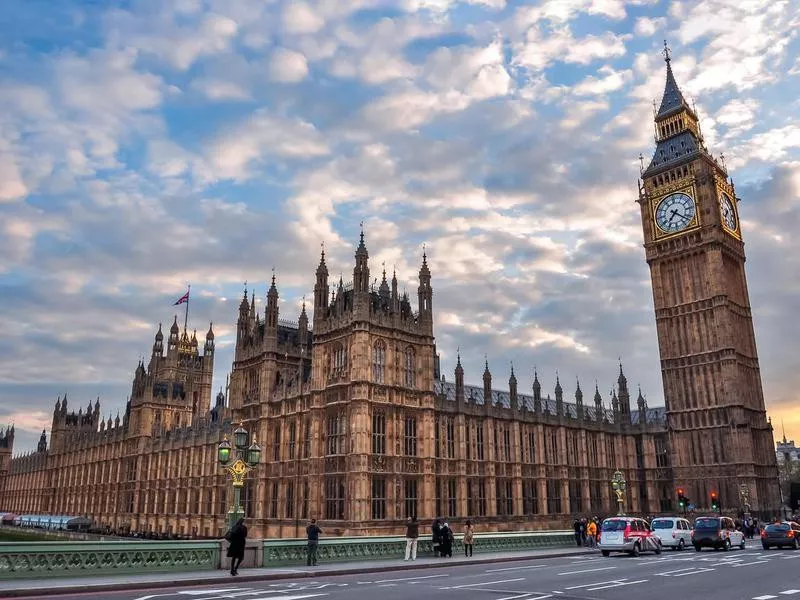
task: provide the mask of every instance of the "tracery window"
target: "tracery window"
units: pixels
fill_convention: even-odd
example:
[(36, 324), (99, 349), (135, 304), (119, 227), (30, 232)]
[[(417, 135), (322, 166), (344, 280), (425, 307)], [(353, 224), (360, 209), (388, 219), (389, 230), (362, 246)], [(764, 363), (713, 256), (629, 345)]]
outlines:
[(326, 431), (326, 453), (330, 455), (345, 454), (344, 444), (345, 440), (345, 428), (344, 415), (338, 414), (328, 415)]
[(404, 437), (404, 454), (407, 456), (417, 456), (417, 426), (416, 417), (410, 416), (405, 418)]
[(415, 385), (415, 356), (413, 348), (409, 347), (405, 353), (405, 386), (413, 388)]
[(331, 374), (334, 376), (339, 376), (345, 372), (347, 367), (347, 350), (342, 344), (336, 344), (333, 348), (331, 355)]
[(386, 454), (386, 418), (384, 414), (380, 412), (373, 413), (372, 422), (372, 453), (380, 455)]
[(373, 382), (383, 384), (385, 381), (386, 347), (384, 343), (379, 340), (373, 345)]
[(292, 461), (295, 457), (296, 443), (296, 423), (292, 422), (289, 426), (289, 454), (288, 458)]

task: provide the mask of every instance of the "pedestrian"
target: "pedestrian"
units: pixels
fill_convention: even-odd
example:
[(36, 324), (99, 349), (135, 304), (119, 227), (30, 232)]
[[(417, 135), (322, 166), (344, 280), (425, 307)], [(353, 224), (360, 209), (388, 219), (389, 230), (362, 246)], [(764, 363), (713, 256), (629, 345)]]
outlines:
[(440, 555), (443, 557), (452, 557), (452, 547), (454, 540), (453, 532), (446, 521), (441, 527), (440, 534)]
[(581, 521), (581, 528), (580, 532), (581, 540), (581, 545), (582, 547), (587, 545), (586, 541), (587, 533), (587, 518), (583, 518)]
[(596, 548), (596, 541), (597, 527), (596, 523), (592, 520), (590, 520), (587, 526), (587, 538), (588, 544), (590, 548)]
[(412, 561), (416, 560), (417, 549), (419, 533), (419, 525), (415, 516), (413, 516), (408, 519), (406, 534), (406, 540), (405, 561), (408, 561), (410, 557)]
[(238, 569), (244, 557), (244, 553), (247, 534), (247, 528), (244, 524), (244, 519), (240, 518), (230, 530), (225, 535), (225, 539), (230, 543), (227, 552), (227, 557), (231, 558), (231, 567), (230, 572), (232, 576), (238, 575)]
[(579, 520), (575, 518), (573, 525), (575, 541), (577, 546), (580, 547), (582, 546), (581, 539), (581, 524)]
[(468, 519), (465, 524), (463, 543), (464, 547), (465, 557), (472, 557), (473, 553), (474, 527)]
[(316, 524), (316, 519), (312, 518), (306, 530), (307, 536), (307, 542), (308, 546), (307, 551), (307, 566), (317, 566), (317, 553), (320, 533), (321, 535), (323, 530)]
[(432, 527), (432, 545), (435, 557), (438, 557), (440, 555), (441, 535), (441, 525), (440, 521), (437, 517), (433, 522)]

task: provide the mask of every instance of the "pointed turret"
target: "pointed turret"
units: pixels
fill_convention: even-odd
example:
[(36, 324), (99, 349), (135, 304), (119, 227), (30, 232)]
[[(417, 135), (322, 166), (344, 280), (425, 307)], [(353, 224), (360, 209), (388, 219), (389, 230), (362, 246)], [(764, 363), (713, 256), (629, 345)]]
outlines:
[(464, 385), (464, 371), (460, 359), (460, 349), (457, 349), (457, 363), (454, 374), (455, 376), (455, 397), (457, 405), (461, 405), (465, 402)]
[(615, 390), (612, 387), (611, 394), (611, 399), (612, 411), (614, 418), (614, 422), (619, 422), (620, 420), (619, 401)]
[(206, 334), (205, 341), (204, 351), (204, 355), (210, 355), (214, 353), (215, 345), (215, 335), (213, 331), (213, 322), (210, 322), (209, 328)]
[(638, 389), (637, 403), (639, 415), (639, 425), (643, 426), (647, 424), (646, 413), (647, 415), (647, 406), (645, 398), (643, 396), (640, 385)]
[(432, 312), (432, 297), (433, 291), (431, 285), (431, 274), (427, 262), (426, 251), (423, 246), (423, 251), (422, 264), (419, 272), (418, 305), (420, 323), (424, 324), (429, 334), (432, 334), (433, 321)]
[(384, 265), (382, 272), (382, 280), (379, 289), (379, 295), (384, 301), (388, 303), (391, 297), (390, 288), (386, 276), (386, 270)]
[(164, 336), (162, 330), (162, 325), (163, 324), (159, 323), (158, 331), (155, 335), (152, 351), (152, 356), (159, 356), (159, 357), (163, 355), (163, 340)]
[(488, 411), (492, 405), (492, 377), (488, 365), (488, 358), (485, 358), (485, 370), (483, 374), (483, 388), (484, 406)]
[(177, 322), (177, 316), (175, 314), (173, 323), (170, 329), (170, 334), (168, 340), (168, 355), (170, 355), (177, 351), (178, 346), (179, 342), (179, 335), (180, 331), (179, 326)]
[(47, 439), (46, 432), (43, 428), (38, 444), (37, 448), (37, 452), (42, 453), (47, 451)]
[(357, 294), (369, 293), (370, 282), (368, 260), (369, 256), (364, 239), (363, 222), (360, 234), (360, 241), (355, 254), (355, 265), (353, 275), (353, 285), (354, 293)]
[(538, 414), (542, 412), (541, 385), (538, 379), (538, 374), (535, 368), (534, 372), (533, 391), (533, 408), (535, 413)]
[(563, 391), (557, 372), (557, 378), (555, 388), (556, 412), (557, 416), (561, 416), (564, 414), (563, 395)]
[(510, 405), (512, 410), (518, 410), (519, 406), (517, 390), (517, 379), (514, 372), (513, 361), (511, 364), (511, 371), (509, 381), (509, 385)]
[(575, 393), (576, 411), (576, 417), (578, 420), (582, 420), (584, 416), (583, 393), (581, 389), (579, 379), (576, 378), (576, 389)]
[(600, 394), (598, 384), (596, 380), (596, 389), (594, 397), (595, 417), (596, 421), (601, 422), (603, 421), (603, 413), (602, 398)]
[(276, 285), (276, 279), (273, 271), (271, 282), (271, 285), (268, 291), (267, 296), (266, 321), (265, 319), (266, 327), (273, 331), (277, 329), (279, 311), (278, 306), (278, 299), (279, 297)]
[(329, 274), (325, 259), (325, 250), (323, 245), (319, 264), (316, 271), (316, 280), (314, 290), (314, 302), (313, 306), (314, 312), (314, 329), (317, 330), (316, 323), (321, 322), (324, 318), (327, 312), (328, 302), (328, 276)]
[(620, 420), (624, 423), (630, 423), (630, 395), (627, 384), (627, 380), (624, 374), (621, 360), (619, 366), (619, 374), (617, 382), (618, 386)]
[(396, 271), (394, 268), (391, 283), (391, 298), (396, 310), (397, 303), (399, 299), (398, 294), (398, 282), (396, 276)]

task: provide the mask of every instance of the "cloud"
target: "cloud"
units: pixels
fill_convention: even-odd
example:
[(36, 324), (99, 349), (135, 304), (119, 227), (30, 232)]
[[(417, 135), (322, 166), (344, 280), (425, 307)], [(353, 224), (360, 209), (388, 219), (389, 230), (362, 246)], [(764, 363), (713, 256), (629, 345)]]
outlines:
[(798, 338), (790, 318), (798, 295), (797, 199), (800, 195), (800, 135), (784, 100), (793, 83), (800, 8), (788, 2), (561, 0), (506, 2), (499, 0), (439, 0), (319, 2), (276, 0), (128, 2), (120, 9), (65, 0), (53, 19), (42, 19), (25, 2), (14, 5), (14, 27), (0, 25), (5, 44), (0, 86), (0, 316), (0, 421), (17, 420), (19, 448), (34, 446), (58, 395), (68, 391), (77, 406), (101, 396), (103, 414), (123, 408), (135, 363), (149, 353), (158, 322), (171, 323), (174, 300), (192, 283), (191, 325), (203, 333), (213, 319), (218, 345), (213, 386), (219, 387), (231, 365), (237, 306), (245, 279), (262, 306), (267, 281), (276, 267), (282, 317), (296, 318), (304, 295), (310, 296), (322, 241), (332, 278), (349, 280), (360, 223), (363, 219), (373, 277), (395, 269), (402, 289), (413, 297), (424, 243), (433, 277), (436, 344), (449, 379), (458, 346), (468, 382), (480, 382), (486, 354), (497, 387), (504, 387), (512, 359), (523, 389), (529, 392), (533, 366), (551, 394), (557, 370), (563, 382), (578, 376), (585, 391), (596, 378), (605, 399), (614, 383), (620, 355), (631, 384), (641, 383), (651, 405), (663, 403), (649, 273), (644, 254), (636, 184), (640, 152), (645, 162), (653, 148), (652, 111), (664, 88), (663, 36), (670, 40), (673, 70), (687, 98), (697, 103), (708, 148), (724, 155), (736, 184), (748, 256), (747, 269), (767, 406), (778, 415), (795, 401), (799, 382), (789, 341)]
[(273, 81), (284, 83), (296, 83), (302, 81), (308, 74), (308, 65), (305, 56), (301, 53), (295, 51), (279, 48), (273, 52), (270, 62), (269, 70), (270, 76)]

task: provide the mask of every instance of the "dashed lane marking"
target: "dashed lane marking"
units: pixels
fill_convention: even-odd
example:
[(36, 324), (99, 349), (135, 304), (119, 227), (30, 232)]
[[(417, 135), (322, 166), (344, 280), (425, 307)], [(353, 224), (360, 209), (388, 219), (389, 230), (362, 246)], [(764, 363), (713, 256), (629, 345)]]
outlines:
[(760, 561), (756, 561), (747, 563), (740, 563), (735, 566), (739, 567), (756, 565), (770, 562), (767, 560), (758, 560)]
[(524, 581), (524, 578), (514, 578), (516, 579), (502, 580), (470, 584), (464, 584), (456, 586), (452, 586), (440, 588), (441, 589), (461, 589), (491, 585), (498, 584), (508, 583), (520, 581)]
[(638, 584), (647, 582), (649, 580), (636, 580), (638, 581), (624, 582), (621, 581), (613, 585), (608, 585), (596, 587), (588, 588), (587, 591), (594, 591), (611, 588), (626, 586)]
[(754, 597), (753, 600), (769, 600), (777, 598), (777, 596), (773, 595), (761, 595), (763, 596)]
[(559, 576), (585, 573), (602, 571), (615, 569), (618, 567), (612, 566), (608, 566), (610, 567), (605, 567), (589, 569), (580, 570), (558, 573)]
[(779, 592), (779, 594), (784, 595), (791, 595), (795, 594), (800, 593), (800, 590), (796, 589), (789, 589), (791, 590), (787, 590)]
[(529, 566), (523, 566), (503, 568), (486, 570), (485, 573), (489, 573), (509, 571), (531, 569), (544, 568), (548, 565), (533, 565)]
[(616, 583), (620, 581), (625, 581), (625, 579), (616, 579), (618, 580), (613, 580), (605, 582), (596, 582), (574, 586), (565, 587), (566, 590), (570, 590), (586, 588), (592, 587), (592, 586)]
[(383, 583), (387, 583), (408, 581), (412, 581), (428, 579), (436, 578), (449, 577), (449, 574), (440, 574), (436, 575), (422, 576), (402, 578), (382, 580), (378, 580), (374, 582), (379, 584)]

